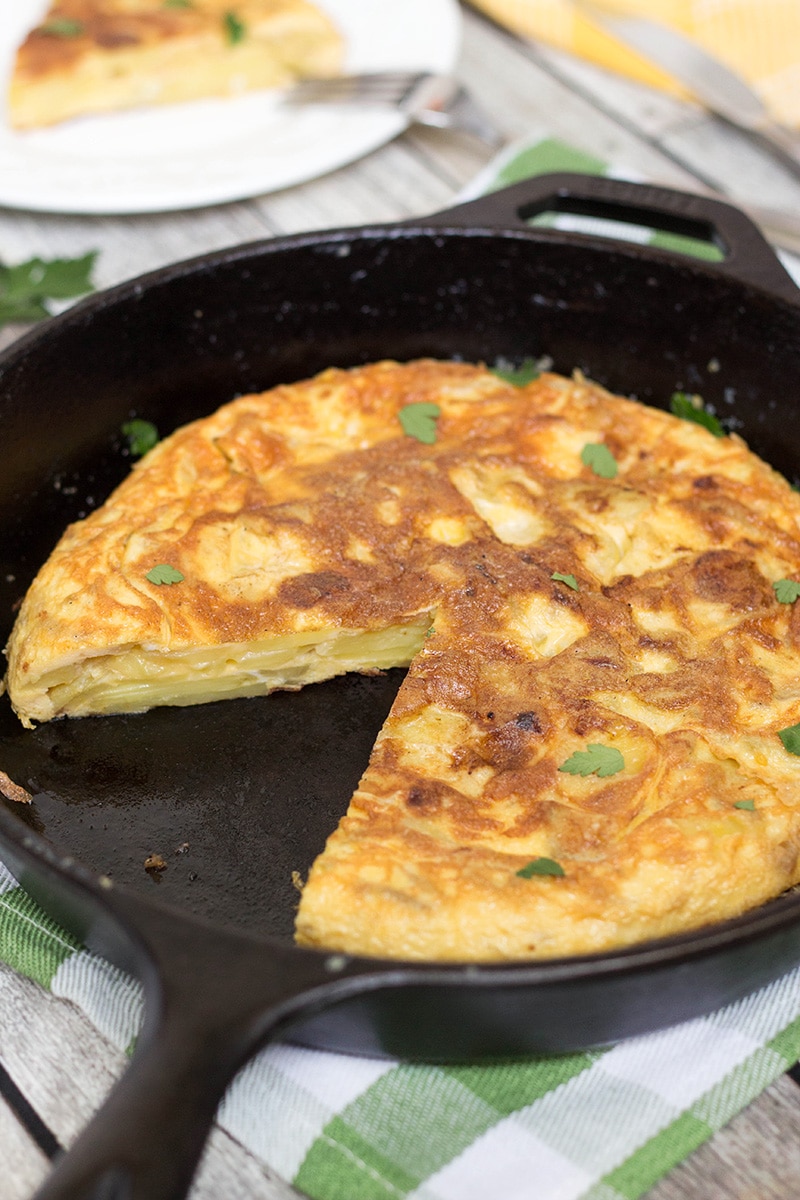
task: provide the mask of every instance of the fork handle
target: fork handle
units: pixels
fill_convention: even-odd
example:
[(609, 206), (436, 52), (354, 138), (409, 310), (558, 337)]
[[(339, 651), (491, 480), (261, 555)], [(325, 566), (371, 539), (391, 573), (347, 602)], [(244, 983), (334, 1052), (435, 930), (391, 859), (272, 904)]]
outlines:
[[(725, 256), (720, 262), (702, 264), (703, 268), (716, 270), (798, 303), (800, 298), (797, 286), (753, 221), (740, 210), (720, 200), (648, 184), (640, 184), (608, 177), (565, 172), (540, 175), (426, 218), (436, 226), (448, 226), (458, 229), (523, 229), (540, 237), (596, 242), (609, 240), (606, 236), (531, 228), (531, 221), (544, 212), (563, 212), (604, 218), (696, 238), (718, 245)], [(632, 255), (666, 253), (627, 242), (616, 243)]]

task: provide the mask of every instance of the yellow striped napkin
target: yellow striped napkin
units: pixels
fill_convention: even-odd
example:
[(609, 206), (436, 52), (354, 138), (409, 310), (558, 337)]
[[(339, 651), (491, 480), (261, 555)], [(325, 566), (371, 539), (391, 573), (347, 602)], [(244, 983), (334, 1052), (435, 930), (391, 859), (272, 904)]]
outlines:
[[(688, 36), (742, 75), (754, 87), (776, 118), (792, 126), (800, 126), (800, 0), (604, 0), (604, 6), (616, 13), (635, 14), (663, 22)], [(680, 95), (687, 94), (673, 79), (593, 23), (572, 0), (472, 0), (474, 6), (520, 35), (559, 47), (644, 83)]]

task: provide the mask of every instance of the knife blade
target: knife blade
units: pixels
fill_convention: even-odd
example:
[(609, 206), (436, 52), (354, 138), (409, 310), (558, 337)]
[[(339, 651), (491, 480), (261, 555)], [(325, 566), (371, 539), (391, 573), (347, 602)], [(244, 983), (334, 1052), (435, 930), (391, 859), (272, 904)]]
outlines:
[(754, 138), (773, 153), (796, 177), (800, 178), (800, 134), (773, 119), (760, 97), (737, 73), (675, 29), (650, 18), (613, 13), (590, 0), (578, 0), (578, 7), (595, 23), (684, 84), (705, 107)]

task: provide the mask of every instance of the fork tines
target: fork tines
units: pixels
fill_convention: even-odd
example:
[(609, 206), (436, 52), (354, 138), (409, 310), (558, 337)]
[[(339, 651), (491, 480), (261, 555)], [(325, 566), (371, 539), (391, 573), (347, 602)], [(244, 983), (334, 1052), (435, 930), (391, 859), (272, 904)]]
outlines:
[(285, 95), (286, 102), (300, 104), (317, 102), (372, 102), (380, 104), (397, 104), (427, 76), (425, 72), (388, 71), (322, 78), (311, 78), (298, 81)]

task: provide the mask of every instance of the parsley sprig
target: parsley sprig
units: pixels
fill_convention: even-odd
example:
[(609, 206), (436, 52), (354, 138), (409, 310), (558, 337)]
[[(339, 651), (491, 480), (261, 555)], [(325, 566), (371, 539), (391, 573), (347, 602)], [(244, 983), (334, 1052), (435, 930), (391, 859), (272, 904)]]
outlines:
[(800, 584), (794, 580), (784, 578), (776, 581), (772, 585), (778, 602), (786, 604), (793, 604), (800, 596)]
[(613, 775), (624, 769), (624, 758), (620, 751), (614, 747), (609, 747), (602, 744), (593, 743), (588, 745), (586, 751), (576, 751), (557, 769), (562, 772), (585, 777), (594, 774), (601, 778)]
[(551, 876), (562, 877), (566, 874), (563, 868), (557, 861), (547, 857), (542, 856), (532, 860), (516, 872), (516, 876), (527, 879), (536, 876)]
[(226, 40), (229, 45), (233, 46), (243, 41), (247, 33), (247, 29), (244, 23), (233, 10), (229, 10), (224, 13), (223, 20), (223, 26)]
[(150, 582), (157, 586), (166, 585), (172, 585), (184, 581), (184, 576), (180, 571), (168, 564), (163, 563), (157, 565), (147, 572), (145, 578)]
[(618, 472), (618, 465), (612, 452), (605, 443), (587, 443), (583, 448), (581, 454), (581, 460), (584, 465), (589, 467), (596, 475), (602, 478), (611, 479), (615, 478)]
[(134, 418), (124, 423), (121, 428), (123, 435), (127, 438), (130, 451), (135, 457), (140, 457), (147, 453), (159, 440), (158, 430), (152, 422), (139, 418)]
[(787, 752), (800, 757), (800, 723), (778, 730), (778, 736)]
[(91, 272), (97, 256), (95, 251), (78, 258), (46, 260), (36, 257), (14, 266), (0, 265), (0, 327), (10, 323), (32, 323), (52, 315), (49, 306), (51, 301), (75, 298), (93, 290)]
[(670, 411), (682, 419), (701, 425), (716, 437), (724, 437), (726, 432), (717, 417), (707, 410), (701, 397), (677, 390), (672, 396), (670, 402)]
[(522, 387), (539, 378), (541, 373), (537, 361), (531, 357), (526, 357), (517, 368), (497, 366), (491, 369), (492, 373), (502, 380), (516, 387)]
[(38, 32), (50, 36), (70, 38), (80, 36), (84, 31), (84, 24), (80, 21), (72, 18), (53, 16), (39, 27)]
[(419, 402), (406, 405), (400, 409), (397, 415), (405, 434), (425, 444), (435, 444), (437, 434), (436, 423), (441, 411), (437, 404), (429, 402)]

